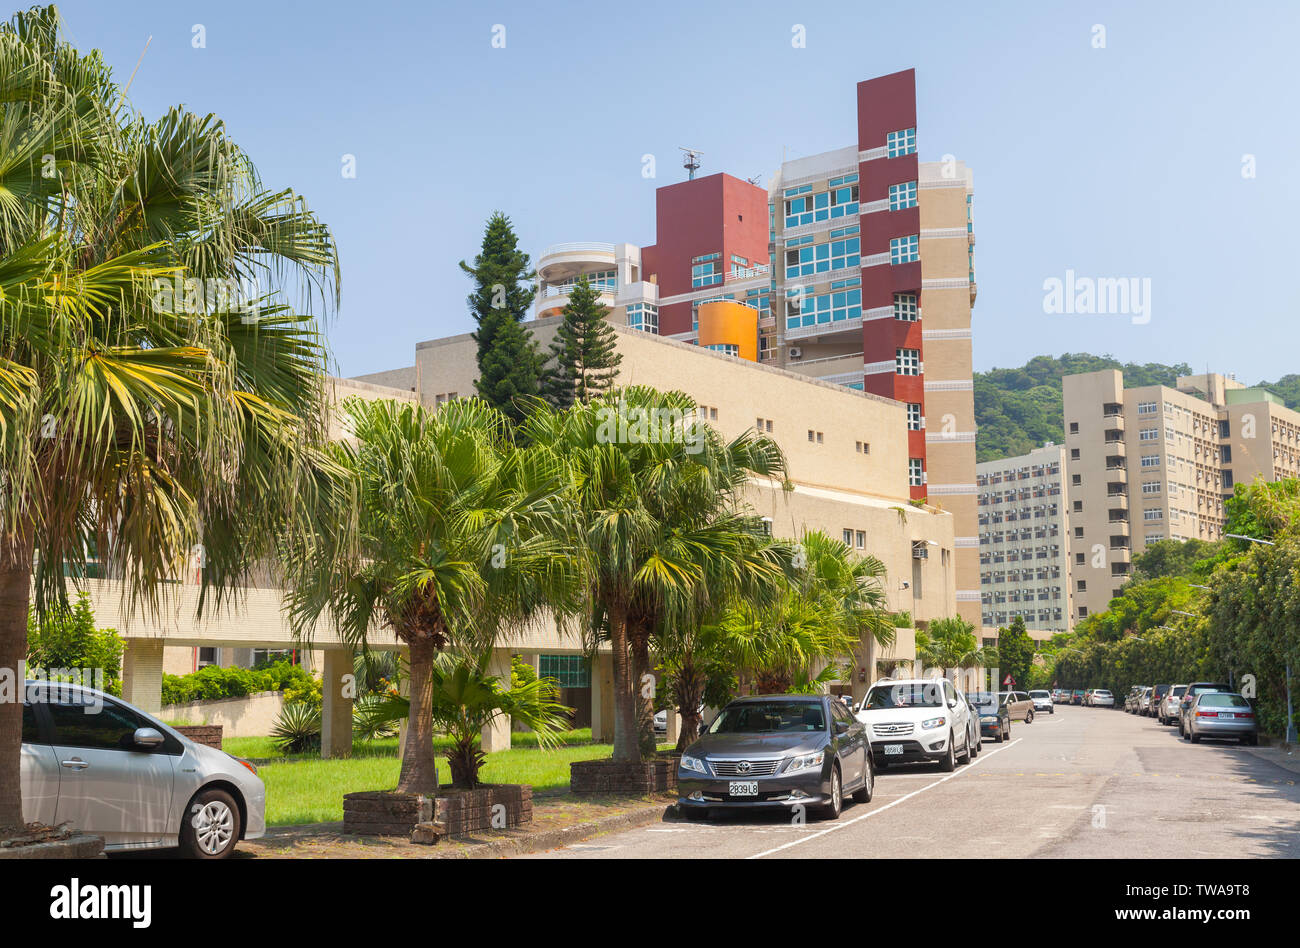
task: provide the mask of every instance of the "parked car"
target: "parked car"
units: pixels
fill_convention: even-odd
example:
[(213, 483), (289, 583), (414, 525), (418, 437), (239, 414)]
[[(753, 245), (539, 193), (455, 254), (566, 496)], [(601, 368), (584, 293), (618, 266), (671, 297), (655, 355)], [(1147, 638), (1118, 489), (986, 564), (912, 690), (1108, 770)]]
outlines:
[(874, 771), (870, 757), (866, 729), (834, 695), (787, 695), (749, 696), (732, 701), (720, 712), (700, 739), (684, 750), (678, 769), (679, 810), (689, 818), (706, 817), (715, 809), (789, 808), (797, 803), (816, 809), (831, 819), (839, 817), (846, 792), (859, 802), (869, 802), (874, 791)]
[(883, 679), (875, 683), (869, 691), (856, 717), (870, 728), (870, 743), (873, 762), (880, 769), (891, 763), (937, 761), (943, 771), (952, 771), (958, 762), (968, 764), (972, 756), (968, 725), (969, 707), (964, 701), (958, 701), (955, 687), (946, 679)]
[(1006, 702), (1009, 714), (1013, 720), (1021, 720), (1028, 724), (1032, 723), (1034, 715), (1034, 704), (1028, 693), (1021, 691), (998, 692)]
[(1158, 720), (1161, 725), (1170, 725), (1176, 722), (1179, 715), (1179, 706), (1188, 686), (1184, 684), (1176, 684), (1170, 686), (1160, 704), (1158, 711)]
[(1124, 706), (1126, 713), (1136, 713), (1138, 708), (1138, 701), (1141, 690), (1141, 686), (1133, 685), (1129, 690), (1124, 699)]
[(968, 726), (972, 743), (971, 759), (975, 759), (982, 750), (982, 730), (980, 724), (980, 716), (978, 708), (973, 704), (970, 695), (958, 690), (959, 699), (966, 703), (968, 711)]
[(1187, 736), (1192, 743), (1197, 743), (1203, 738), (1220, 738), (1235, 739), (1243, 744), (1256, 745), (1258, 741), (1258, 727), (1253, 708), (1245, 697), (1237, 693), (1215, 692), (1201, 692), (1194, 697), (1187, 713)]
[(1071, 693), (1071, 704), (1076, 705), (1081, 705), (1084, 703), (1085, 691), (1077, 689)]
[(1149, 716), (1159, 718), (1161, 711), (1161, 706), (1171, 686), (1167, 684), (1158, 684), (1153, 686), (1151, 695), (1148, 713)]
[(251, 763), (193, 741), (130, 704), (91, 688), (51, 682), (28, 682), (23, 707), (20, 777), (24, 820), (52, 825), (68, 822), (81, 831), (104, 837), (106, 852), (179, 847), (184, 856), (211, 860), (228, 857), (241, 839), (257, 839), (265, 834), (265, 786)]
[(1193, 682), (1188, 685), (1179, 702), (1178, 721), (1179, 737), (1185, 737), (1187, 732), (1187, 716), (1194, 698), (1201, 693), (1212, 692), (1235, 693), (1233, 687), (1223, 682)]
[(1139, 715), (1146, 716), (1150, 713), (1153, 688), (1150, 686), (1143, 686), (1138, 696), (1137, 703), (1137, 712)]
[(1036, 712), (1045, 712), (1050, 714), (1054, 714), (1054, 702), (1051, 693), (1045, 690), (1034, 690), (1027, 693), (1033, 704), (1033, 710)]
[(1103, 689), (1093, 689), (1088, 704), (1093, 707), (1115, 707), (1115, 701), (1113, 694), (1109, 690)]
[(981, 736), (987, 735), (999, 743), (1009, 740), (1011, 719), (1007, 703), (999, 694), (990, 692), (980, 692), (969, 695), (972, 707), (976, 709)]

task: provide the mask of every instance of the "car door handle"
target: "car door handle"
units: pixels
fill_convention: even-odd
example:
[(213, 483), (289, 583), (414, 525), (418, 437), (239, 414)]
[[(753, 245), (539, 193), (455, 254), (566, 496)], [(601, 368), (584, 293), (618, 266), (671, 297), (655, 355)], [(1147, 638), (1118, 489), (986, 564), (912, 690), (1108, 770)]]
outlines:
[(61, 766), (65, 768), (76, 770), (80, 770), (90, 766), (88, 762), (75, 757), (71, 759), (61, 761)]

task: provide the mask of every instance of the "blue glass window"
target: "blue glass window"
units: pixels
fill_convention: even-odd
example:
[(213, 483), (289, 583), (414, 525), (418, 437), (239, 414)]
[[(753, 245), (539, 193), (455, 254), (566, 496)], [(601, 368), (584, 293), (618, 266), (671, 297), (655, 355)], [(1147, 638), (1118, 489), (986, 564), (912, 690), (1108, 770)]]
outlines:
[(916, 134), (915, 127), (903, 130), (889, 132), (887, 136), (887, 156), (892, 158), (916, 153)]

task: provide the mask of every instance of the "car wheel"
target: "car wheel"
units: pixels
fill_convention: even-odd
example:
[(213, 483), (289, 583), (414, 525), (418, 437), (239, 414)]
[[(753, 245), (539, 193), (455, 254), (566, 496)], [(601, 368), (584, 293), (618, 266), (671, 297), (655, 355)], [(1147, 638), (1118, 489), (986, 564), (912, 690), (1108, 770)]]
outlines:
[(1033, 720), (1034, 714), (1032, 710), (1028, 710), (1026, 714), (1025, 721), (1026, 724), (1031, 724)]
[(180, 850), (186, 858), (207, 859), (225, 859), (234, 851), (240, 835), (241, 825), (239, 809), (233, 798), (225, 791), (214, 788), (202, 791), (193, 798), (186, 814), (180, 830)]
[(1201, 736), (1193, 731), (1189, 731), (1189, 738), (1191, 743), (1195, 744), (1200, 742)]
[(822, 816), (827, 819), (838, 819), (842, 811), (843, 801), (842, 783), (838, 764), (832, 766), (831, 789), (831, 801), (822, 808)]
[(954, 748), (955, 737), (950, 733), (946, 756), (941, 760), (940, 769), (944, 772), (951, 772), (955, 770), (956, 764), (956, 760)]
[(872, 765), (869, 755), (866, 764), (866, 771), (864, 785), (853, 793), (853, 798), (856, 803), (867, 803), (871, 801), (874, 791), (874, 774)]

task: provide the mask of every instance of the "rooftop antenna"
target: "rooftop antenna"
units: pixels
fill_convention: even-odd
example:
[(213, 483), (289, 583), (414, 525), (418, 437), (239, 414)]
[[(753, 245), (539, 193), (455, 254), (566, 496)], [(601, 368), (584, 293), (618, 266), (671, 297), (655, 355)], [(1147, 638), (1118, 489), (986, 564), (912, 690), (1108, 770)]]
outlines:
[(752, 185), (759, 186), (762, 178), (762, 174), (757, 174), (747, 178), (746, 181)]
[(703, 153), (697, 149), (680, 146), (677, 147), (684, 152), (683, 159), (683, 166), (688, 172), (688, 180), (694, 180), (695, 173), (700, 167), (700, 157)]

